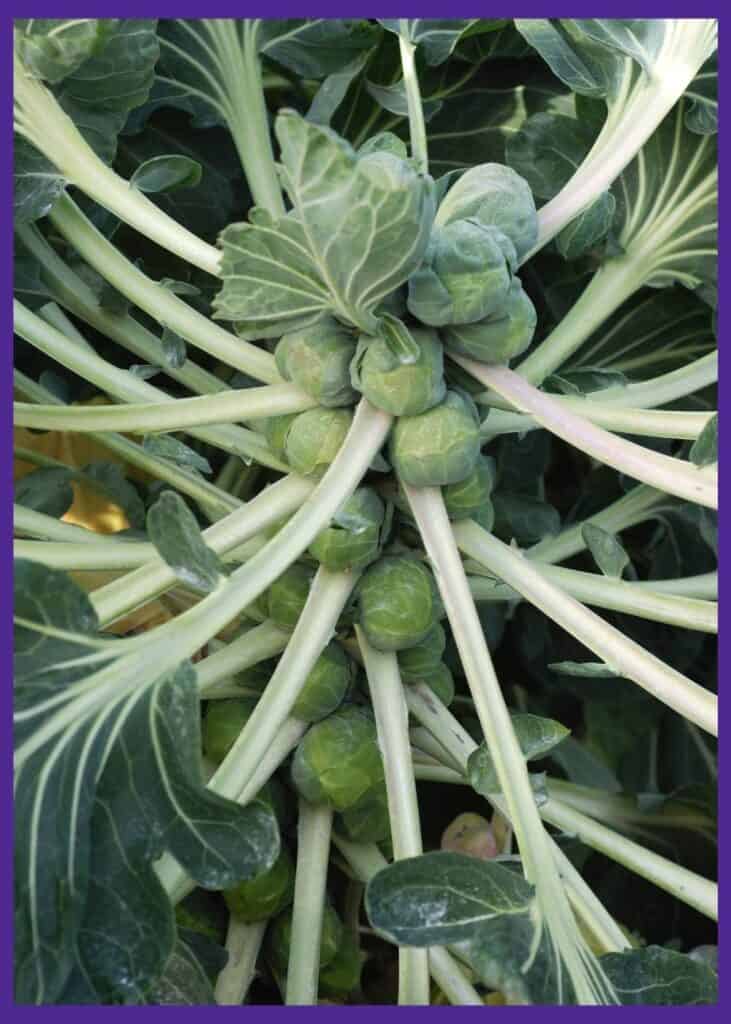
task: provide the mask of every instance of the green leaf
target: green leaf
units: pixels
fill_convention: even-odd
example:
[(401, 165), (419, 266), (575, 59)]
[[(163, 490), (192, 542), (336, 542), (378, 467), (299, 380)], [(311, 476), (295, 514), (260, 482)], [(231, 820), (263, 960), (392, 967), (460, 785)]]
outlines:
[(586, 545), (603, 574), (611, 578), (620, 579), (625, 569), (630, 563), (629, 557), (617, 536), (592, 523), (587, 523), (582, 528), (582, 537)]
[(378, 19), (387, 30), (396, 34), (418, 47), (427, 64), (434, 66), (442, 63), (450, 56), (460, 39), (478, 23), (477, 19)]
[(553, 536), (559, 532), (561, 524), (559, 513), (554, 507), (538, 498), (499, 490), (493, 493), (491, 498), (495, 514), (494, 533), (510, 541), (514, 539), (521, 544), (536, 543), (548, 536)]
[(718, 414), (714, 414), (709, 420), (691, 447), (689, 454), (689, 459), (694, 465), (701, 466), (713, 463), (718, 461)]
[(223, 567), (218, 557), (203, 541), (200, 529), (194, 515), (180, 496), (172, 490), (165, 490), (147, 514), (147, 528), (150, 539), (163, 559), (182, 581), (198, 590), (209, 592), (215, 589), (221, 581), (224, 573)]
[(716, 132), (718, 128), (718, 101), (717, 97), (718, 83), (717, 56), (713, 55), (702, 67), (684, 94), (691, 104), (686, 116), (685, 122), (688, 129), (699, 134), (711, 134)]
[(605, 192), (588, 208), (563, 228), (556, 237), (555, 242), (559, 252), (567, 260), (575, 260), (585, 254), (606, 237), (611, 227), (616, 207), (615, 197), (609, 192)]
[(582, 743), (570, 735), (557, 747), (552, 750), (547, 756), (555, 762), (570, 781), (580, 785), (590, 786), (602, 789), (609, 793), (619, 793), (622, 788), (621, 784), (604, 760), (597, 756)]
[[(524, 713), (511, 714), (511, 719), (519, 745), (527, 762), (544, 756), (567, 737), (570, 731), (560, 723), (550, 719)], [(492, 793), (500, 793), (501, 789), (493, 759), (484, 741), (469, 757), (467, 767), (468, 778), (475, 791), (482, 795), (487, 796)]]
[(106, 35), (104, 46), (81, 64), (73, 73), (64, 78), (56, 93), (59, 103), (76, 124), (83, 136), (102, 159), (111, 163), (116, 153), (117, 137), (124, 125), (130, 111), (145, 101), (152, 83), (159, 52), (155, 19), (120, 19)]
[(361, 54), (372, 49), (377, 42), (380, 34), (378, 27), (364, 19), (265, 19), (261, 22), (257, 39), (260, 54), (282, 65), (301, 77), (320, 79), (341, 71)]
[(533, 888), (519, 873), (494, 860), (486, 861), (456, 853), (438, 852), (397, 861), (378, 873), (368, 885), (366, 892), (366, 912), (373, 927), (388, 939), (400, 945), (423, 947), (467, 941), (470, 962), (484, 984), (503, 993), (510, 1003), (542, 1003), (573, 1002), (572, 996), (556, 970), (555, 956), (546, 927), (539, 930)]
[(619, 673), (608, 665), (602, 662), (585, 662), (564, 661), (560, 662), (549, 663), (547, 667), (552, 671), (564, 675), (582, 678), (615, 678), (619, 677)]
[[(386, 86), (371, 82), (366, 80), (366, 90), (383, 109), (400, 117), (408, 117), (408, 99), (404, 79), (396, 83)], [(424, 100), (421, 105), (425, 123), (428, 123), (434, 115), (438, 112), (442, 105), (440, 100)]]
[[(196, 954), (196, 947), (179, 937), (161, 975), (145, 995), (143, 1002), (148, 1005), (183, 1005), (187, 1006), (216, 1005), (213, 987), (204, 965)], [(219, 946), (224, 961), (226, 954)]]
[(614, 985), (622, 1005), (694, 1006), (715, 1004), (718, 999), (718, 978), (716, 972), (708, 964), (678, 952), (657, 945), (618, 953), (608, 954), (600, 958), (601, 966)]
[(329, 125), (334, 114), (342, 102), (350, 86), (366, 66), (370, 54), (366, 52), (359, 55), (342, 69), (331, 73), (321, 84), (311, 103), (306, 115), (307, 120), (317, 124)]
[(145, 435), (143, 439), (143, 448), (151, 454), (171, 460), (181, 467), (191, 469), (206, 474), (210, 474), (212, 469), (208, 461), (191, 448), (170, 435), (166, 434), (156, 434), (154, 435)]
[[(275, 130), (282, 149), (282, 178), (295, 210), (276, 221), (258, 210), (250, 215), (250, 224), (233, 225), (223, 233), (222, 290), (214, 300), (215, 316), (236, 321), (237, 331), (244, 337), (278, 336), (295, 327), (313, 323), (329, 312), (371, 334), (379, 323), (372, 311), (414, 272), (425, 252), (434, 211), (433, 183), (430, 177), (418, 175), (407, 161), (383, 152), (358, 156), (351, 146), (327, 128), (310, 123), (292, 111), (282, 111), (276, 119)], [(354, 247), (362, 254), (354, 268), (352, 261)]]
[(74, 500), (74, 493), (71, 484), (75, 472), (64, 467), (44, 467), (35, 470), (19, 479), (15, 484), (14, 501), (20, 505), (59, 519), (69, 510)]
[(134, 484), (125, 478), (123, 467), (116, 463), (96, 462), (86, 465), (83, 469), (83, 475), (122, 508), (126, 515), (132, 528), (143, 529), (145, 522), (144, 504)]
[(53, 85), (75, 71), (84, 61), (104, 44), (106, 37), (117, 24), (117, 19), (42, 19), (16, 19), (14, 23), (16, 52), (25, 66), (35, 76)]
[(184, 339), (167, 327), (164, 327), (161, 337), (161, 344), (166, 365), (171, 368), (178, 369), (182, 367), (186, 361), (187, 357), (187, 348)]
[(15, 224), (19, 226), (39, 219), (48, 213), (65, 186), (65, 180), (51, 163), (24, 138), (14, 135), (13, 215)]
[(141, 164), (130, 178), (130, 185), (145, 193), (152, 193), (169, 191), (179, 188), (191, 188), (196, 186), (200, 183), (202, 175), (202, 168), (200, 164), (186, 156), (173, 154), (151, 158)]

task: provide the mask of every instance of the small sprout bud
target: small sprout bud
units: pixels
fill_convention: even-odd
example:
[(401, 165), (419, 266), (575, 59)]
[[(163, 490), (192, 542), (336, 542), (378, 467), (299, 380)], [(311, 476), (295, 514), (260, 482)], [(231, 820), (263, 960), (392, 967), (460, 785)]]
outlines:
[(332, 407), (352, 405), (358, 396), (351, 386), (350, 377), (350, 364), (355, 353), (356, 345), (352, 334), (334, 320), (334, 318), (284, 335), (278, 342), (275, 352), (275, 358), (278, 369), (285, 379), (293, 382), (318, 401), (321, 406)]
[(229, 889), (224, 891), (224, 899), (232, 915), (244, 922), (251, 923), (265, 920), (278, 914), (291, 904), (294, 892), (294, 867), (291, 855), (286, 848), (282, 847), (278, 858), (268, 870)]
[(358, 489), (344, 504), (330, 525), (318, 535), (307, 550), (322, 565), (330, 571), (337, 572), (352, 568), (360, 568), (368, 564), (378, 556), (385, 513), (384, 503), (372, 489), (364, 487)]
[(435, 331), (424, 329), (409, 330), (399, 321), (399, 331), (407, 334), (406, 344), (398, 346), (393, 336), (393, 324), (384, 325), (383, 333), (373, 337), (362, 335), (352, 370), (353, 383), (372, 404), (394, 415), (413, 415), (431, 408), (443, 399), (446, 387), (443, 372), (443, 347)]
[(538, 235), (538, 220), (534, 199), (528, 183), (510, 167), (495, 163), (488, 163), (473, 167), (460, 177), (441, 202), (435, 218), (435, 225), (443, 226), (460, 219), (474, 219), (483, 225), (497, 227), (512, 241), (521, 261), (534, 245)]
[(385, 784), (381, 781), (371, 788), (354, 804), (342, 812), (337, 821), (338, 825), (353, 842), (379, 842), (390, 837), (390, 822)]
[(391, 461), (400, 479), (405, 483), (416, 487), (431, 486), (444, 486), (462, 481), (474, 471), (480, 451), (479, 416), (472, 400), (462, 393), (451, 390), (439, 405), (419, 415), (399, 418), (392, 429), (390, 444)]
[(496, 473), (494, 460), (490, 457), (480, 455), (473, 471), (461, 481), (444, 487), (442, 493), (448, 516), (453, 521), (472, 518), (490, 504), (490, 497), (494, 483)]
[(445, 707), (448, 707), (454, 699), (455, 693), (455, 686), (453, 677), (450, 668), (444, 663), (440, 663), (435, 670), (424, 676), (422, 680), (433, 692)]
[(330, 642), (318, 658), (308, 676), (291, 713), (294, 717), (310, 722), (316, 722), (335, 711), (344, 699), (352, 680), (351, 660), (336, 642)]
[(443, 227), (434, 229), (424, 262), (410, 279), (408, 304), (410, 312), (424, 323), (437, 327), (475, 322), (495, 313), (504, 306), (510, 286), (512, 274), (517, 267), (515, 249), (510, 239), (497, 228), (486, 226), (474, 220), (456, 220)]
[(269, 618), (277, 625), (284, 629), (294, 629), (308, 597), (313, 575), (312, 569), (300, 563), (293, 563), (276, 579), (267, 592), (267, 606)]
[(537, 321), (535, 307), (516, 276), (512, 282), (508, 298), (502, 311), (477, 323), (450, 326), (443, 331), (443, 339), (447, 348), (485, 363), (496, 364), (506, 364), (525, 350), (532, 340)]
[(376, 649), (384, 651), (397, 651), (413, 647), (421, 642), (433, 628), (443, 611), (432, 573), (424, 563), (408, 556), (391, 556), (381, 559), (366, 571), (359, 586), (360, 623), (368, 640)]
[(399, 651), (397, 659), (401, 678), (403, 682), (418, 682), (424, 679), (439, 668), (446, 644), (446, 636), (443, 627), (437, 622), (421, 641), (414, 647)]
[(342, 408), (332, 409), (318, 407), (298, 414), (290, 426), (285, 439), (285, 457), (294, 471), (304, 476), (318, 477), (323, 475), (335, 458), (350, 428), (353, 413)]
[(203, 723), (203, 747), (206, 757), (216, 764), (220, 764), (224, 759), (244, 728), (256, 705), (258, 698), (235, 698), (210, 702)]
[(266, 418), (262, 422), (264, 435), (268, 445), (273, 454), (282, 459), (286, 458), (286, 439), (293, 422), (301, 414), (293, 413)]
[(292, 764), (292, 780), (297, 791), (310, 803), (327, 803), (340, 812), (354, 805), (371, 787), (383, 780), (383, 763), (378, 743), (375, 723), (371, 714), (364, 708), (353, 704), (341, 708), (309, 729), (296, 749)]
[(467, 812), (457, 816), (445, 830), (442, 836), (440, 845), (442, 850), (460, 853), (480, 859), (487, 860), (494, 858), (499, 852), (497, 843), (490, 822), (476, 813)]
[[(271, 924), (267, 938), (267, 949), (268, 957), (274, 968), (285, 975), (287, 969), (291, 939), (292, 919), (292, 911), (289, 909), (280, 914)], [(334, 909), (329, 905), (324, 909), (320, 947), (320, 969), (333, 961), (342, 943), (344, 929), (341, 921)]]

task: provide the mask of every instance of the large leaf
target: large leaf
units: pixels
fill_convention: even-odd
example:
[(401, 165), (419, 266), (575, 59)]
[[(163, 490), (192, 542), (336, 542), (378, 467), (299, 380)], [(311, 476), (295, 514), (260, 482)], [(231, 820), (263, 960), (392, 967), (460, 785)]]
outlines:
[(606, 955), (600, 959), (601, 965), (612, 982), (623, 1005), (693, 1006), (715, 1004), (718, 999), (718, 980), (716, 972), (706, 963), (673, 950), (657, 946)]
[[(415, 271), (425, 252), (434, 213), (433, 181), (417, 173), (407, 161), (385, 151), (358, 157), (351, 146), (329, 129), (309, 122), (290, 110), (279, 113), (275, 128), (282, 150), (282, 180), (295, 208), (291, 214), (276, 221), (256, 210), (250, 224), (234, 225), (222, 234), (224, 285), (215, 302), (216, 316), (234, 320), (243, 337), (278, 336), (292, 326), (315, 321), (329, 312), (371, 334), (379, 325), (373, 310)], [(353, 253), (360, 254), (354, 265)]]
[(53, 84), (75, 71), (86, 59), (103, 46), (108, 34), (116, 29), (117, 19), (48, 19), (31, 18), (14, 20), (15, 49), (23, 63), (36, 77)]
[(363, 19), (326, 19), (265, 19), (259, 22), (257, 38), (258, 48), (261, 55), (277, 62), (296, 74), (308, 79), (321, 79), (341, 71), (354, 60), (375, 46), (380, 35), (379, 27)]
[(147, 528), (150, 539), (163, 559), (183, 582), (203, 592), (211, 592), (223, 578), (223, 567), (216, 553), (206, 545), (195, 517), (181, 497), (173, 490), (165, 490), (147, 514)]
[(18, 226), (39, 219), (48, 213), (65, 186), (65, 180), (51, 163), (24, 138), (14, 135), (13, 220)]
[(703, 66), (690, 85), (685, 94), (690, 103), (686, 116), (686, 125), (691, 131), (701, 134), (711, 134), (716, 132), (718, 128), (718, 77), (717, 56), (713, 55)]
[[(379, 19), (383, 26), (418, 48), (429, 65), (439, 65), (448, 58), (463, 35), (479, 24), (478, 19)], [(494, 22), (494, 29), (501, 28), (503, 21)]]
[[(78, 969), (96, 992), (119, 996), (159, 969), (168, 955), (163, 894), (150, 873), (150, 861), (168, 849), (200, 885), (223, 888), (270, 867), (279, 850), (277, 824), (270, 810), (257, 802), (244, 809), (204, 789), (200, 763), (199, 700), (194, 670), (187, 662), (174, 671), (159, 667), (162, 653), (103, 645), (100, 655), (108, 660), (63, 665), (95, 641), (96, 618), (85, 594), (64, 573), (22, 560), (15, 564), (15, 614), (26, 623), (18, 629), (16, 667), (15, 772), (16, 1000), (23, 1003), (55, 1002)], [(124, 935), (139, 937), (146, 931), (150, 941), (131, 950)]]
[(438, 852), (398, 861), (378, 873), (369, 883), (366, 893), (366, 910), (371, 924), (377, 931), (398, 944), (422, 947), (467, 941), (471, 964), (486, 985), (503, 993), (510, 1002), (531, 1003), (573, 1002), (558, 971), (546, 927), (541, 928), (537, 914), (533, 887), (518, 872), (494, 861), (486, 861), (456, 853)]

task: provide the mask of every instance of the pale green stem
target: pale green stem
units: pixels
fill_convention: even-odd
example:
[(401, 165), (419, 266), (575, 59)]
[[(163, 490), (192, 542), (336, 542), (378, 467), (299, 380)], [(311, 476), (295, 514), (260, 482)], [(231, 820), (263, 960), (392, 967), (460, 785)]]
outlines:
[(604, 1000), (588, 967), (589, 953), (578, 933), (536, 805), (526, 766), (492, 662), (440, 492), (437, 488), (416, 489), (403, 485), (432, 565), (481, 726), (491, 752), (507, 807), (507, 815), (515, 830), (527, 879), (535, 885), (538, 907), (575, 989), (578, 1002), (592, 1005)]
[[(661, 593), (647, 587), (639, 587), (634, 582), (612, 579), (599, 574), (539, 564), (538, 569), (544, 577), (578, 600), (590, 605), (680, 627), (710, 633), (718, 633), (718, 609), (714, 602)], [(515, 590), (491, 578), (471, 576), (469, 580), (473, 597), (478, 601), (516, 600)]]
[[(383, 758), (392, 842), (395, 860), (421, 855), (423, 851), (418, 802), (412, 762), (407, 710), (396, 655), (379, 651), (372, 647), (360, 627), (355, 626), (356, 636), (363, 656), (376, 722), (379, 746)], [(399, 950), (399, 1005), (429, 1005), (429, 980), (427, 950), (404, 947)]]
[[(718, 378), (718, 353), (714, 351), (672, 371), (644, 380), (597, 390), (582, 396), (554, 396), (558, 401), (580, 410), (585, 408), (586, 400), (590, 399), (592, 411), (596, 405), (602, 415), (608, 413), (607, 406), (629, 409), (654, 409), (692, 394), (715, 383)], [(493, 410), (510, 411), (513, 405), (494, 392), (487, 391), (474, 397), (477, 403), (490, 406)], [(525, 416), (511, 412), (512, 418), (526, 420)]]
[(67, 180), (132, 227), (182, 259), (216, 276), (219, 272), (221, 255), (219, 250), (200, 239), (170, 217), (158, 206), (101, 160), (82, 136), (71, 119), (63, 110), (56, 99), (40, 80), (32, 78), (15, 56), (14, 74), (15, 128), (23, 135), (53, 163)]
[[(484, 1005), (483, 1001), (469, 981), (459, 965), (447, 950), (442, 947), (433, 946), (428, 949), (429, 972), (434, 980), (447, 997), (452, 1005)], [(384, 869), (388, 863), (375, 844), (357, 844), (344, 839), (339, 834), (333, 833), (333, 842), (360, 880), (366, 885), (379, 871)]]
[(622, 676), (631, 679), (653, 696), (706, 731), (717, 736), (717, 701), (715, 695), (664, 663), (620, 631), (611, 626), (544, 576), (529, 560), (489, 534), (473, 521), (454, 524), (454, 536), (461, 549), (521, 594), (551, 619), (574, 636)]
[[(234, 682), (228, 682), (236, 673), (268, 659), (278, 656), (285, 648), (291, 636), (290, 632), (283, 630), (270, 620), (266, 620), (224, 646), (196, 664), (196, 672), (199, 691), (203, 699), (214, 699), (220, 697), (224, 689), (228, 695), (235, 696), (241, 692), (241, 688), (237, 688)], [(224, 687), (219, 686), (224, 681)]]
[(639, 485), (600, 511), (573, 525), (568, 527), (556, 536), (548, 537), (534, 545), (525, 552), (526, 558), (544, 563), (555, 563), (563, 561), (585, 550), (586, 545), (583, 535), (583, 527), (588, 524), (596, 525), (611, 533), (616, 533), (645, 521), (656, 514), (656, 506), (669, 500), (663, 492), (644, 485)]
[(271, 354), (237, 337), (198, 312), (168, 289), (146, 276), (94, 227), (67, 195), (62, 195), (56, 202), (49, 216), (55, 227), (88, 263), (122, 294), (161, 324), (168, 327), (187, 341), (231, 366), (267, 383), (282, 383)]
[(541, 807), (541, 815), (547, 821), (619, 863), (713, 920), (717, 920), (717, 885), (617, 833), (559, 801), (550, 798)]
[[(301, 478), (290, 476), (278, 481), (258, 494), (255, 498), (225, 518), (215, 523), (203, 532), (203, 539), (219, 555), (234, 549), (264, 529), (301, 506), (311, 492), (311, 485)], [(167, 588), (177, 585), (175, 572), (158, 555), (136, 570), (92, 592), (90, 598), (102, 626), (107, 625), (164, 592)]]
[(606, 261), (597, 271), (579, 298), (554, 329), (517, 368), (516, 372), (535, 385), (539, 385), (577, 350), (605, 320), (643, 284), (642, 267), (635, 261), (623, 257)]
[(217, 395), (213, 401), (210, 396), (174, 399), (174, 402), (59, 408), (14, 402), (14, 421), (17, 426), (43, 430), (56, 430), (86, 433), (104, 430), (126, 431), (132, 433), (173, 432), (216, 423), (234, 423), (299, 412), (317, 406), (316, 399), (287, 384), (256, 387), (231, 390)]
[(598, 789), (551, 778), (547, 780), (547, 788), (550, 796), (581, 813), (600, 820), (605, 825), (612, 824), (621, 829), (630, 829), (634, 826), (645, 828), (691, 829), (707, 832), (715, 827), (715, 823), (711, 817), (691, 805), (683, 805), (682, 795), (677, 799), (669, 798), (656, 810), (642, 810), (634, 797), (611, 793)]
[(242, 1006), (256, 971), (256, 963), (261, 947), (268, 922), (263, 921), (250, 924), (242, 921), (231, 914), (229, 920), (225, 946), (229, 959), (217, 978), (214, 991), (216, 1004), (226, 1006)]
[(102, 307), (90, 286), (65, 262), (40, 233), (35, 225), (21, 225), (14, 230), (24, 246), (38, 260), (42, 281), (58, 301), (69, 311), (149, 364), (160, 367), (161, 372), (199, 394), (209, 394), (227, 390), (227, 385), (212, 373), (187, 358), (181, 367), (174, 367), (167, 364), (160, 339), (127, 313), (116, 313)]
[[(594, 401), (591, 393), (584, 398), (579, 398), (573, 401), (564, 397), (557, 398), (559, 404), (570, 408), (591, 422), (609, 431), (636, 436), (643, 436), (693, 440), (697, 438), (714, 414), (713, 412), (669, 411), (650, 410), (638, 408), (633, 409), (616, 406), (604, 406)], [(507, 433), (517, 433), (524, 434), (541, 426), (531, 415), (493, 409), (481, 423), (480, 433), (484, 443)]]
[(449, 753), (429, 731), (421, 727), (417, 727), (410, 730), (411, 741), (416, 753), (423, 752), (433, 759), (444, 765), (451, 766), (458, 770), (460, 766), (454, 760)]
[[(147, 451), (139, 444), (119, 434), (107, 432), (93, 432), (93, 439), (126, 462), (166, 482), (195, 501), (209, 520), (214, 521), (227, 515), (243, 503), (222, 489), (168, 460), (158, 457)], [(14, 371), (14, 388), (32, 400), (45, 404), (64, 405), (52, 393), (18, 371)]]
[(661, 580), (633, 581), (633, 586), (643, 589), (651, 590), (657, 593), (673, 594), (679, 596), (714, 601), (718, 599), (718, 571), (687, 577), (673, 579)]
[(300, 797), (298, 804), (297, 856), (289, 958), (287, 971), (285, 1005), (313, 1005), (317, 1004), (320, 951), (323, 918), (327, 895), (326, 890), (333, 812), (329, 805), (312, 805)]
[(407, 23), (402, 19), (399, 26), (399, 46), (408, 111), (412, 159), (415, 161), (418, 170), (425, 175), (428, 171), (428, 160), (427, 139), (420, 91), (414, 56), (416, 47), (407, 39)]
[(93, 543), (34, 541), (15, 541), (13, 547), (13, 558), (23, 558), (41, 562), (48, 567), (65, 570), (88, 571), (110, 571), (125, 569), (143, 564), (155, 555), (154, 545), (144, 542), (135, 542), (111, 539), (103, 542)]
[(49, 302), (38, 310), (38, 315), (48, 323), (53, 326), (78, 344), (86, 348), (88, 351), (93, 352), (93, 348), (60, 307), (54, 302)]
[(683, 499), (714, 509), (718, 505), (716, 466), (698, 467), (688, 462), (658, 453), (627, 440), (613, 435), (573, 412), (547, 394), (538, 390), (507, 367), (485, 365), (453, 355), (456, 362), (486, 386), (494, 389), (521, 411), (529, 414), (542, 426), (553, 434), (590, 456), (640, 481)]
[[(177, 401), (165, 392), (102, 359), (71, 340), (14, 299), (14, 326), (17, 333), (36, 348), (105, 391), (126, 402), (166, 402), (172, 406)], [(288, 466), (272, 455), (261, 435), (241, 427), (231, 425), (190, 428), (191, 435), (232, 453), (261, 462), (283, 472), (287, 472)]]
[(414, 777), (419, 781), (437, 782), (456, 785), (465, 785), (466, 781), (464, 776), (456, 770), (443, 765), (435, 764), (423, 764), (415, 760), (414, 767)]

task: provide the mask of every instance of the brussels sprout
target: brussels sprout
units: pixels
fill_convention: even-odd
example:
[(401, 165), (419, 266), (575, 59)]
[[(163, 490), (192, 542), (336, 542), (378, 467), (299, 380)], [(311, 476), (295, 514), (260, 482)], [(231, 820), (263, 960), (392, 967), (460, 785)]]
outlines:
[(341, 708), (309, 729), (296, 749), (291, 770), (294, 786), (305, 799), (313, 803), (328, 803), (337, 810), (342, 811), (353, 805), (367, 791), (384, 777), (383, 763), (378, 745), (376, 727), (372, 715), (364, 708), (354, 705)]
[(391, 335), (385, 332), (373, 337), (362, 335), (352, 370), (353, 383), (372, 404), (395, 415), (415, 415), (432, 407), (443, 399), (446, 388), (443, 372), (443, 348), (435, 331), (422, 329), (409, 330), (405, 346), (399, 349)]
[(308, 550), (311, 555), (328, 570), (336, 572), (351, 568), (361, 568), (376, 558), (379, 552), (385, 512), (384, 504), (373, 489), (364, 487), (356, 490), (339, 511), (330, 526), (318, 534)]
[(437, 622), (417, 646), (398, 652), (398, 662), (401, 678), (403, 682), (420, 681), (439, 668), (446, 644), (446, 637), (444, 628)]
[(453, 677), (450, 669), (446, 664), (440, 663), (435, 670), (422, 678), (422, 680), (434, 693), (445, 706), (449, 706), (454, 699), (455, 693), (455, 687)]
[(503, 312), (479, 322), (445, 328), (443, 335), (445, 345), (452, 350), (485, 363), (505, 364), (523, 352), (531, 342), (537, 322), (536, 310), (517, 277), (512, 282), (508, 300)]
[(285, 629), (294, 629), (308, 597), (313, 574), (310, 568), (300, 563), (293, 563), (276, 579), (267, 592), (267, 608), (269, 618), (277, 625)]
[(287, 432), (285, 444), (285, 458), (294, 471), (305, 476), (322, 476), (336, 456), (349, 430), (353, 414), (348, 410), (340, 408), (332, 409), (317, 407), (298, 414)]
[(442, 608), (432, 574), (424, 563), (408, 556), (390, 556), (381, 559), (365, 572), (358, 589), (360, 623), (368, 640), (377, 650), (396, 651), (416, 646), (425, 638), (440, 617)]
[(293, 898), (295, 873), (292, 857), (286, 848), (282, 847), (278, 858), (268, 870), (231, 888), (224, 891), (224, 899), (231, 913), (243, 922), (252, 923), (265, 920), (279, 913), (291, 904)]
[(336, 407), (354, 404), (357, 396), (350, 383), (350, 364), (355, 352), (356, 345), (352, 334), (331, 318), (311, 326), (286, 334), (279, 340), (275, 352), (276, 365), (284, 378), (296, 384), (325, 407)]
[(465, 812), (457, 816), (445, 830), (442, 835), (440, 845), (442, 850), (461, 853), (484, 860), (493, 859), (499, 852), (496, 839), (490, 823), (487, 819), (475, 813)]
[(293, 716), (305, 721), (316, 722), (330, 714), (342, 703), (352, 679), (351, 660), (337, 642), (331, 642), (325, 648), (308, 675), (302, 690), (292, 709)]
[(470, 396), (450, 390), (441, 404), (419, 415), (399, 418), (392, 429), (390, 440), (390, 459), (399, 477), (403, 482), (417, 487), (428, 486), (443, 486), (459, 482), (472, 473), (480, 453), (479, 416)]
[(263, 431), (268, 445), (273, 454), (281, 458), (285, 458), (286, 438), (294, 421), (301, 413), (290, 413), (267, 418), (262, 421)]
[(480, 455), (473, 472), (462, 481), (444, 487), (442, 493), (448, 516), (455, 521), (472, 518), (489, 504), (496, 473), (494, 460), (490, 457)]
[(381, 782), (369, 790), (355, 803), (339, 816), (337, 823), (353, 842), (378, 842), (390, 837), (390, 822), (385, 784)]
[(224, 759), (242, 731), (257, 704), (257, 698), (236, 698), (209, 702), (203, 725), (203, 748), (206, 756), (214, 763), (220, 764)]
[(511, 239), (521, 261), (534, 245), (538, 236), (538, 219), (534, 200), (528, 183), (510, 167), (494, 163), (487, 163), (471, 168), (451, 188), (439, 206), (434, 222), (436, 226), (444, 226), (456, 220), (471, 218), (486, 226), (495, 226)]
[(356, 938), (351, 932), (344, 930), (341, 941), (335, 956), (329, 963), (322, 968), (319, 977), (319, 988), (322, 993), (343, 997), (359, 987), (364, 958)]
[(424, 323), (437, 327), (452, 324), (472, 323), (495, 313), (504, 306), (517, 260), (512, 242), (498, 229), (470, 220), (456, 220), (442, 228), (435, 228), (423, 264), (409, 280), (408, 308), (412, 314)]
[[(292, 923), (292, 909), (282, 912), (272, 923), (267, 934), (267, 947), (268, 957), (275, 969), (285, 974), (288, 965)], [(344, 930), (341, 920), (331, 906), (327, 905), (324, 909), (320, 947), (320, 968), (324, 967), (333, 961), (341, 944)]]
[(218, 895), (196, 887), (192, 892), (181, 901), (175, 908), (175, 916), (177, 927), (181, 929), (186, 929), (207, 937), (220, 944), (225, 943), (226, 927), (226, 910)]

